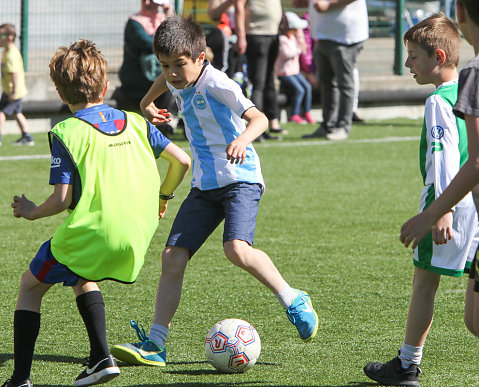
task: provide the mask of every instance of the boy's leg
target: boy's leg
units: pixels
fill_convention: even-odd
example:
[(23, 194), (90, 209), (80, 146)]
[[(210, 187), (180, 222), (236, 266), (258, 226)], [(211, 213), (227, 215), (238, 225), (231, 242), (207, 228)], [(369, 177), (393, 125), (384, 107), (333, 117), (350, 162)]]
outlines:
[(17, 123), (22, 134), (22, 136), (24, 136), (28, 134), (28, 129), (27, 122), (26, 118), (23, 113), (17, 113), (13, 115)]
[(131, 321), (132, 327), (136, 329), (140, 342), (136, 343), (119, 344), (111, 347), (111, 351), (117, 359), (133, 364), (160, 366), (166, 366), (166, 341), (171, 322), (180, 302), (183, 278), (185, 269), (190, 258), (190, 249), (168, 245), (164, 250), (162, 256), (162, 271), (158, 287), (156, 298), (154, 319), (148, 337), (145, 333), (135, 322)]
[[(413, 289), (410, 301), (404, 342), (408, 345), (423, 348), (424, 344), (433, 320), (435, 295), (439, 285), (441, 275), (416, 267), (414, 269)], [(421, 358), (413, 362), (419, 364)]]
[(90, 343), (90, 356), (88, 360), (87, 368), (77, 377), (73, 385), (76, 386), (82, 386), (103, 383), (108, 381), (119, 375), (120, 372), (116, 362), (110, 354), (106, 337), (106, 329), (105, 306), (102, 294), (96, 283), (80, 279), (73, 289), (76, 297), (77, 307), (86, 327)]
[(19, 112), (18, 113), (14, 113), (13, 115), (18, 125), (22, 135), (21, 138), (17, 140), (17, 143), (21, 143), (25, 145), (34, 145), (34, 141), (32, 136), (28, 133), (28, 127), (27, 120), (23, 113)]
[(470, 271), (465, 301), (465, 309), (464, 318), (465, 324), (468, 330), (476, 336), (479, 337), (479, 272), (478, 267), (477, 254), (472, 263)]
[[(156, 296), (155, 311), (153, 323), (164, 327), (169, 328), (173, 317), (178, 307), (180, 301), (184, 274), (188, 262), (190, 258), (190, 254), (188, 249), (174, 246), (166, 246), (162, 255), (162, 271)], [(159, 343), (162, 347), (165, 343)]]
[(224, 250), (227, 257), (233, 264), (243, 269), (249, 273), (272, 291), (278, 299), (282, 306), (286, 309), (286, 313), (292, 324), (295, 325), (302, 340), (307, 342), (313, 339), (317, 332), (318, 326), (318, 317), (311, 304), (309, 295), (299, 290), (290, 288), (277, 269), (267, 254), (260, 250), (254, 248), (246, 242), (242, 240), (233, 240), (224, 242)]
[(409, 306), (408, 316), (406, 326), (405, 338), (397, 357), (386, 363), (368, 363), (364, 368), (366, 375), (372, 379), (383, 384), (402, 385), (409, 385), (414, 386), (419, 385), (419, 365), (422, 359), (423, 347), (433, 320), (435, 295), (439, 285), (440, 279), (440, 275), (415, 266), (414, 271), (413, 288)]
[(43, 283), (37, 280), (33, 275), (29, 269), (23, 275), (18, 296), (14, 319), (14, 371), (10, 380), (11, 385), (15, 385), (28, 384), (30, 377), (31, 368), (35, 344), (37, 339), (40, 327), (40, 311), (42, 298), (52, 285)]

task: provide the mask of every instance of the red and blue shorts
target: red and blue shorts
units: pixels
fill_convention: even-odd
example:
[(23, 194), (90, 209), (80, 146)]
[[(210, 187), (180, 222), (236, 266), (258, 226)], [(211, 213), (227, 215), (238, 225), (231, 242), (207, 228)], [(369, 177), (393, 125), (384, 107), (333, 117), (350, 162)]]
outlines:
[(47, 284), (63, 283), (64, 286), (75, 286), (80, 278), (67, 267), (56, 260), (51, 251), (51, 238), (41, 246), (36, 255), (30, 264), (30, 269), (35, 278), (41, 282)]

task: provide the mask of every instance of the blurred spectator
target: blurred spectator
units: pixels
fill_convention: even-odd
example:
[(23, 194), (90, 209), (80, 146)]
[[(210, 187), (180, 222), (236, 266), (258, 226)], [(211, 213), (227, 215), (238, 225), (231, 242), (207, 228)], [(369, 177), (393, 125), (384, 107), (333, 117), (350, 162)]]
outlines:
[(314, 57), (318, 69), (323, 110), (323, 121), (318, 129), (304, 138), (325, 137), (332, 140), (344, 140), (348, 138), (352, 124), (354, 100), (354, 70), (356, 66), (357, 57), (363, 43), (369, 36), (369, 30), (366, 0), (309, 0), (309, 13), (312, 35), (317, 40), (314, 50)]
[[(115, 91), (113, 96), (117, 101), (119, 108), (128, 110), (139, 111), (139, 102), (149, 89), (158, 75), (161, 74), (161, 67), (156, 57), (153, 52), (153, 37), (157, 28), (166, 17), (173, 14), (173, 10), (168, 0), (141, 0), (141, 7), (140, 11), (129, 18), (126, 24), (124, 32), (124, 51), (123, 62), (119, 72), (119, 76), (121, 83), (121, 87)], [(173, 106), (171, 93), (166, 93), (167, 95), (157, 102), (157, 106), (167, 108)]]
[(315, 123), (311, 115), (312, 87), (308, 80), (301, 74), (300, 69), (299, 57), (306, 49), (306, 44), (304, 40), (303, 29), (308, 26), (308, 22), (300, 18), (295, 12), (286, 12), (281, 26), (279, 40), (279, 53), (275, 65), (276, 74), (281, 83), (282, 87), (288, 96), (291, 107), (289, 121), (302, 124), (311, 123)]
[[(307, 27), (303, 29), (303, 34), (306, 48), (304, 52), (303, 51), (299, 58), (300, 64), (300, 69), (303, 74), (310, 83), (314, 89), (319, 89), (319, 80), (316, 73), (316, 68), (314, 62), (313, 56), (314, 40), (311, 35), (311, 29), (309, 23), (309, 16), (308, 12), (303, 14), (302, 19), (307, 20)], [(307, 7), (307, 0), (305, 5)]]
[(23, 59), (20, 52), (14, 43), (16, 36), (16, 30), (14, 25), (10, 24), (2, 24), (0, 27), (0, 46), (4, 48), (1, 63), (2, 93), (0, 101), (0, 145), (2, 144), (1, 131), (6, 121), (6, 116), (13, 116), (17, 123), (22, 134), (20, 138), (13, 145), (34, 145), (34, 139), (28, 134), (27, 121), (22, 111), (22, 99), (27, 93), (25, 82)]
[(269, 121), (270, 133), (265, 132), (260, 139), (281, 139), (270, 134), (283, 132), (279, 125), (279, 110), (277, 102), (277, 94), (275, 83), (274, 65), (278, 54), (279, 44), (278, 30), (282, 17), (282, 9), (281, 0), (236, 0), (235, 17), (235, 31), (238, 38), (236, 49), (240, 55), (246, 53), (248, 72), (248, 76), (253, 86), (251, 99), (258, 109), (266, 115)]

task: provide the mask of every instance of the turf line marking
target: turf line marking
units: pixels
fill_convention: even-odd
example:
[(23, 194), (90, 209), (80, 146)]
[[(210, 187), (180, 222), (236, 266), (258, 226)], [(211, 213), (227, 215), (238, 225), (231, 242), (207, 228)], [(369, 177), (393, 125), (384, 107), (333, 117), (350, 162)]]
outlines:
[(0, 156), (0, 161), (11, 161), (22, 160), (41, 159), (47, 159), (51, 158), (51, 155), (49, 154), (45, 154), (41, 155), (27, 155), (7, 156)]
[[(255, 143), (254, 145), (259, 148), (264, 147), (286, 147), (309, 146), (323, 146), (345, 144), (365, 144), (401, 142), (417, 141), (421, 138), (413, 135), (408, 137), (391, 137), (372, 139), (362, 139), (341, 141), (314, 140), (295, 142), (281, 142)], [(51, 154), (46, 154), (42, 155), (28, 155), (6, 156), (0, 156), (0, 161), (13, 161), (22, 160), (45, 159), (51, 158)], [(188, 150), (190, 148), (185, 146), (184, 150)]]
[(363, 139), (340, 141), (316, 140), (311, 140), (296, 142), (272, 142), (268, 141), (267, 143), (254, 144), (255, 147), (281, 147), (304, 146), (323, 146), (345, 144), (350, 144), (385, 143), (402, 142), (417, 141), (421, 138), (417, 136), (408, 136), (406, 137), (391, 137), (372, 139)]

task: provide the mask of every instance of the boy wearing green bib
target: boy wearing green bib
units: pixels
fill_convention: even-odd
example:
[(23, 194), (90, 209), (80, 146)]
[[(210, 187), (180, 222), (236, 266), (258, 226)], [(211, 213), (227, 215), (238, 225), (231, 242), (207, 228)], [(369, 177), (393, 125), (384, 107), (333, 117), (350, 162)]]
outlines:
[[(109, 279), (125, 283), (134, 282), (142, 266), (145, 254), (158, 224), (158, 218), (164, 216), (168, 199), (174, 197), (173, 192), (183, 179), (190, 167), (190, 158), (186, 153), (167, 139), (142, 117), (134, 113), (120, 111), (102, 103), (108, 84), (106, 60), (91, 41), (80, 40), (70, 46), (58, 48), (50, 63), (50, 75), (62, 100), (69, 106), (74, 116), (57, 124), (49, 134), (52, 157), (50, 184), (54, 185), (53, 194), (38, 206), (24, 196), (15, 196), (12, 204), (14, 216), (31, 220), (54, 215), (68, 209), (69, 214), (63, 224), (58, 227), (52, 239), (44, 243), (22, 277), (14, 318), (14, 372), (2, 387), (32, 386), (30, 373), (34, 349), (40, 326), (40, 308), (43, 295), (57, 282), (73, 287), (78, 307), (88, 333), (91, 349), (87, 367), (74, 381), (73, 386), (84, 386), (106, 382), (119, 374), (119, 369), (109, 350), (106, 338), (105, 305), (96, 281)], [(168, 171), (161, 185), (156, 163), (158, 156), (169, 162)]]

